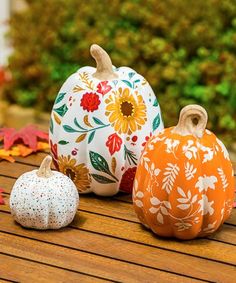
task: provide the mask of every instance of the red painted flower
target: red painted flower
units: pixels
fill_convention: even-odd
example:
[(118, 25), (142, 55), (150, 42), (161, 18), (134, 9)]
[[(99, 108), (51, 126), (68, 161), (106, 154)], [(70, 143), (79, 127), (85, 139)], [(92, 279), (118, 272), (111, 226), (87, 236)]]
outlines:
[(122, 142), (122, 139), (115, 133), (113, 134), (111, 134), (108, 138), (108, 139), (106, 143), (106, 145), (109, 149), (110, 154), (112, 155), (116, 152), (120, 150)]
[(97, 86), (97, 92), (103, 95), (104, 95), (109, 92), (112, 88), (109, 84), (108, 86), (108, 81), (102, 81), (104, 82), (100, 82)]
[(93, 111), (98, 109), (99, 104), (101, 103), (99, 99), (99, 96), (97, 94), (93, 93), (85, 93), (82, 98), (81, 101), (80, 106), (84, 107), (83, 108), (83, 110), (87, 110), (89, 112), (93, 112)]
[(120, 187), (119, 189), (124, 192), (131, 193), (132, 193), (133, 184), (137, 167), (135, 167), (127, 169), (123, 175), (121, 180)]
[(146, 136), (145, 138), (145, 142), (142, 143), (143, 148), (145, 146), (147, 141), (149, 140), (150, 136)]
[(5, 204), (4, 200), (1, 194), (1, 193), (5, 191), (1, 188), (0, 189), (0, 205), (3, 204)]

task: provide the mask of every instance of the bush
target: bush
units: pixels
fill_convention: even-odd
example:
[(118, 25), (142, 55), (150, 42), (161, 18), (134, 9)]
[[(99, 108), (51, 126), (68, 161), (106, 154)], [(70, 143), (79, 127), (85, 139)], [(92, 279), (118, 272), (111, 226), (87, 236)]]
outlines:
[(160, 101), (166, 126), (176, 124), (180, 108), (189, 103), (199, 103), (207, 109), (210, 121), (208, 127), (217, 133), (224, 136), (224, 141), (229, 142), (236, 138), (236, 0), (149, 0), (145, 1), (135, 0), (114, 1), (106, 0), (101, 1), (97, 0), (78, 1), (74, 0), (44, 0), (38, 1), (28, 0), (29, 9), (14, 15), (11, 21), (10, 37), (15, 48), (10, 60), (9, 66), (13, 74), (14, 82), (8, 90), (7, 96), (10, 101), (26, 106), (33, 106), (41, 110), (50, 110), (58, 90), (67, 77), (78, 68), (84, 65), (95, 65), (89, 54), (89, 46), (93, 43), (97, 43), (104, 47), (112, 57), (115, 66), (128, 65), (145, 76), (152, 86)]

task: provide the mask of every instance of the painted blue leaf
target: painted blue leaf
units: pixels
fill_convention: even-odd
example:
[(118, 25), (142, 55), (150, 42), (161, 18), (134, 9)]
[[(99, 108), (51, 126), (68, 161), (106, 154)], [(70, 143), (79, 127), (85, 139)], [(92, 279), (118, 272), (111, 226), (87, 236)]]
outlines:
[(113, 80), (114, 85), (116, 86), (118, 82), (118, 80)]
[(74, 124), (80, 129), (86, 131), (86, 129), (81, 126), (80, 125), (77, 120), (78, 119), (74, 118)]
[(95, 117), (92, 118), (97, 125), (105, 125), (101, 120)]
[(153, 126), (153, 131), (154, 131), (159, 127), (160, 123), (160, 115), (158, 114), (153, 121), (152, 128)]
[(59, 93), (56, 98), (55, 103), (56, 104), (63, 100), (64, 97), (66, 93)]
[(130, 72), (128, 75), (130, 80), (135, 74), (135, 72)]
[(51, 133), (53, 134), (54, 127), (52, 117), (50, 120), (50, 124), (49, 128)]
[(62, 117), (65, 115), (68, 110), (67, 106), (65, 105), (67, 104), (64, 104), (58, 108), (54, 109), (56, 108), (53, 109), (56, 113)]
[(132, 83), (126, 80), (122, 80), (122, 82), (123, 82), (128, 86), (131, 88), (133, 88), (132, 84), (130, 84)]
[(153, 104), (154, 107), (157, 107), (159, 104), (157, 98), (155, 98), (155, 100)]
[(91, 143), (95, 135), (95, 131), (92, 131), (89, 136), (88, 139), (88, 143)]
[(72, 133), (79, 132), (71, 127), (72, 126), (67, 125), (63, 125), (63, 129), (67, 132)]

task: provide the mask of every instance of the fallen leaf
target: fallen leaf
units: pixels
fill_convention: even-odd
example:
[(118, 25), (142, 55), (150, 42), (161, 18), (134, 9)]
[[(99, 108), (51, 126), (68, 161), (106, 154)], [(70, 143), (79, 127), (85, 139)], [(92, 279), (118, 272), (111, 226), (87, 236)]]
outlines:
[(0, 139), (3, 138), (4, 149), (7, 150), (11, 148), (16, 142), (22, 141), (25, 146), (27, 146), (34, 151), (37, 151), (37, 145), (38, 139), (48, 141), (48, 133), (45, 132), (40, 130), (35, 126), (33, 125), (29, 125), (17, 131), (16, 129), (12, 128), (1, 128), (0, 131)]

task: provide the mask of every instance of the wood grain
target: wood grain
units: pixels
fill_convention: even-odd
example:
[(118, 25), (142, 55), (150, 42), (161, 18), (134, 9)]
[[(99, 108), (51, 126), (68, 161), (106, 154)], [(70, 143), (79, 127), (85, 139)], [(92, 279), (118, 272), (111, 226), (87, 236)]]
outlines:
[(1, 249), (2, 251), (12, 255), (19, 256), (23, 258), (55, 266), (76, 272), (81, 272), (90, 275), (95, 275), (98, 277), (104, 277), (110, 280), (115, 281), (135, 283), (136, 282), (154, 282), (158, 277), (161, 282), (191, 282), (191, 279), (180, 275), (172, 274), (171, 273), (132, 264), (114, 260), (84, 252), (78, 251), (41, 242), (19, 237), (12, 235), (0, 233), (0, 240), (3, 245)]
[[(2, 279), (16, 281), (31, 282), (37, 282), (34, 278), (40, 278), (40, 282), (60, 282), (64, 281), (69, 282), (103, 282), (107, 281), (124, 282), (156, 282), (157, 278), (161, 282), (234, 282), (236, 275), (236, 208), (227, 223), (216, 233), (208, 238), (182, 242), (171, 239), (163, 239), (156, 236), (141, 226), (133, 210), (131, 196), (126, 194), (119, 194), (112, 198), (104, 198), (91, 195), (80, 195), (80, 210), (72, 224), (68, 227), (57, 231), (36, 231), (23, 228), (14, 222), (10, 214), (8, 202), (11, 189), (15, 181), (22, 173), (37, 169), (46, 153), (39, 153), (25, 158), (17, 158), (16, 163), (0, 162), (0, 187), (4, 187), (5, 193), (6, 205), (0, 206), (0, 254), (0, 262), (4, 261), (10, 264), (4, 264), (0, 271), (0, 283)], [(9, 272), (17, 265), (13, 273)]]
[[(73, 222), (70, 226), (74, 228), (101, 234), (143, 244), (155, 247), (163, 248), (179, 252), (183, 252), (190, 255), (218, 261), (225, 263), (236, 265), (236, 246), (211, 240), (206, 238), (189, 241), (178, 241), (174, 239), (165, 239), (158, 237), (145, 228), (140, 224), (109, 217), (109, 216), (98, 215), (91, 212), (80, 211), (76, 216)], [(228, 229), (222, 229), (217, 233), (218, 241), (220, 236), (223, 241), (228, 232)], [(0, 207), (0, 210), (4, 210), (9, 212), (9, 207), (6, 205)], [(232, 232), (229, 228), (230, 233), (227, 237), (229, 239)], [(231, 227), (235, 232), (235, 227)], [(8, 203), (8, 195), (6, 199)]]
[[(180, 253), (163, 249), (155, 248), (103, 235), (93, 233), (93, 232), (67, 228), (57, 231), (51, 231), (37, 232), (39, 231), (25, 229), (15, 223), (9, 214), (2, 213), (0, 220), (0, 230), (10, 234), (18, 235), (64, 247), (97, 254), (114, 259), (145, 266), (176, 273), (183, 274), (206, 280), (212, 280), (215, 282), (232, 282), (232, 280), (236, 275), (234, 267), (216, 262), (209, 261), (201, 258), (197, 258)], [(218, 272), (215, 272), (216, 267)]]
[(48, 265), (45, 265), (39, 262), (35, 262), (31, 260), (27, 260), (17, 257), (0, 253), (1, 271), (0, 276), (7, 279), (11, 281), (28, 283), (37, 282), (44, 283), (72, 282), (70, 283), (79, 282), (91, 283), (94, 282), (108, 282), (110, 281), (100, 279), (96, 277), (91, 277), (87, 275), (71, 272), (67, 270), (63, 269), (56, 268)]

